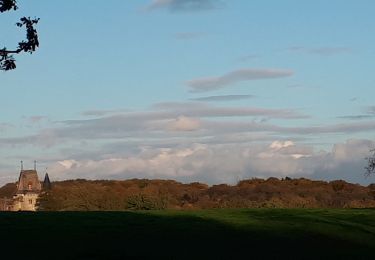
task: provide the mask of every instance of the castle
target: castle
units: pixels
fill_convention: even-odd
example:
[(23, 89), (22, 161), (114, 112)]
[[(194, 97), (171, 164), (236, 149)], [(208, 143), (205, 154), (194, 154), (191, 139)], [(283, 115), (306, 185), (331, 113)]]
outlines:
[(46, 173), (43, 182), (39, 181), (38, 174), (36, 168), (36, 161), (34, 161), (34, 170), (23, 170), (23, 163), (21, 160), (21, 169), (18, 181), (16, 184), (16, 190), (14, 194), (12, 199), (9, 199), (3, 202), (2, 210), (9, 211), (37, 211), (37, 200), (40, 194), (44, 190), (49, 190), (51, 187), (51, 183), (49, 178), (48, 173)]

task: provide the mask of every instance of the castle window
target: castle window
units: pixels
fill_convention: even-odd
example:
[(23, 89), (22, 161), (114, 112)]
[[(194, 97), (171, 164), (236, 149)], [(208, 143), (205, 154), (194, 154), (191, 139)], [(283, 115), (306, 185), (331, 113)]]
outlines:
[(31, 199), (29, 199), (29, 204), (33, 204), (33, 200)]
[(28, 190), (32, 190), (32, 183), (30, 181), (28, 184)]

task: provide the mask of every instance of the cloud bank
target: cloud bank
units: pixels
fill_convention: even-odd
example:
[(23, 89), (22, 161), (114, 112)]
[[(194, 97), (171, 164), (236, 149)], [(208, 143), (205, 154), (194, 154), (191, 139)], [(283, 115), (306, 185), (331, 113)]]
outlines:
[(236, 145), (230, 144), (218, 145), (193, 144), (186, 147), (162, 148), (144, 148), (137, 153), (130, 156), (106, 158), (94, 160), (82, 160), (68, 159), (60, 161), (54, 164), (51, 170), (57, 178), (73, 178), (77, 176), (92, 179), (105, 177), (118, 179), (131, 178), (159, 178), (176, 179), (180, 181), (200, 181), (212, 184), (219, 183), (234, 183), (240, 180), (255, 177), (265, 178), (273, 176), (280, 177), (301, 177), (322, 178), (326, 180), (345, 179), (354, 182), (367, 183), (362, 170), (365, 163), (363, 159), (368, 153), (368, 149), (374, 146), (374, 142), (366, 140), (352, 140), (334, 145), (330, 151), (314, 151), (313, 146), (301, 145), (289, 140), (269, 142), (268, 144), (259, 144), (255, 143), (244, 145)]
[[(113, 178), (117, 179), (136, 178), (167, 178), (182, 181), (203, 181), (211, 184), (224, 182), (233, 183), (241, 179), (256, 177), (266, 178), (271, 176), (282, 177), (307, 177), (325, 179), (341, 179), (365, 183), (370, 181), (363, 177), (362, 171), (365, 164), (364, 159), (375, 145), (373, 141), (361, 139), (351, 139), (345, 142), (330, 144), (323, 144), (324, 149), (316, 150), (323, 145), (314, 142), (322, 142), (322, 138), (334, 135), (370, 132), (375, 129), (375, 121), (352, 121), (342, 124), (310, 125), (300, 124), (301, 120), (309, 119), (309, 116), (292, 109), (270, 109), (254, 107), (217, 106), (201, 102), (166, 102), (156, 104), (146, 110), (137, 111), (115, 110), (95, 110), (84, 114), (91, 117), (57, 122), (49, 121), (54, 127), (34, 129), (35, 133), (31, 135), (7, 136), (0, 137), (0, 148), (8, 154), (4, 160), (17, 162), (22, 158), (29, 158), (30, 151), (38, 155), (40, 164), (49, 168), (50, 175), (56, 180), (75, 178), (102, 179)], [(9, 165), (0, 171), (0, 182), (13, 181), (9, 176), (17, 176)], [(217, 96), (205, 97), (212, 99), (222, 99)], [(238, 98), (224, 95), (225, 99)], [(293, 123), (285, 124), (286, 120)]]

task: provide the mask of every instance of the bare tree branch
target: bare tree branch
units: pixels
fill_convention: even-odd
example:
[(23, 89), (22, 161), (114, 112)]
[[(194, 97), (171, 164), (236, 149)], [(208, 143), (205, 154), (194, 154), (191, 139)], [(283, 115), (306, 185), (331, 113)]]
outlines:
[(10, 54), (17, 54), (21, 52), (21, 50), (7, 51), (9, 50), (0, 50), (0, 56), (2, 56)]

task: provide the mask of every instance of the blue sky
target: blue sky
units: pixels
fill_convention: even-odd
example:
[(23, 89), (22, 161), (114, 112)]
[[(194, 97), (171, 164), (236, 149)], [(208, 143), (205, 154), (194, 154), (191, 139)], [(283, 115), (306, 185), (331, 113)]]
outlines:
[(272, 1), (164, 0), (124, 1), (120, 0), (100, 1), (90, 0), (54, 2), (42, 0), (38, 1), (19, 1), (19, 11), (0, 14), (1, 45), (10, 48), (25, 36), (13, 25), (22, 16), (36, 16), (42, 18), (38, 28), (42, 47), (32, 55), (17, 56), (18, 69), (0, 73), (0, 183), (16, 180), (20, 159), (31, 166), (34, 159), (39, 161), (40, 171), (47, 166), (53, 179), (79, 178), (169, 178), (184, 181), (226, 182), (233, 183), (239, 179), (255, 177), (284, 176), (326, 179), (340, 179), (367, 184), (375, 180), (363, 177), (364, 158), (374, 146), (375, 114), (374, 97), (375, 37), (371, 29), (375, 26), (372, 10), (375, 6), (374, 1)]

